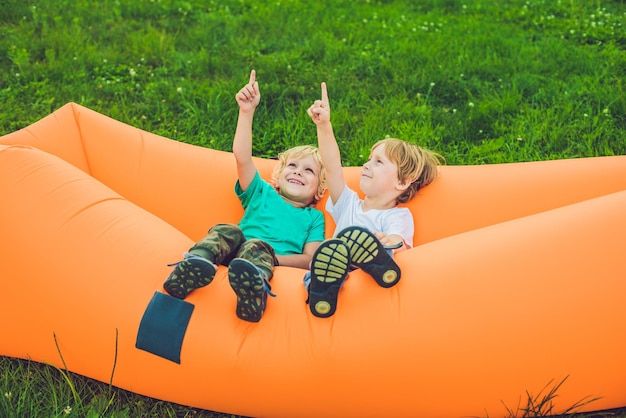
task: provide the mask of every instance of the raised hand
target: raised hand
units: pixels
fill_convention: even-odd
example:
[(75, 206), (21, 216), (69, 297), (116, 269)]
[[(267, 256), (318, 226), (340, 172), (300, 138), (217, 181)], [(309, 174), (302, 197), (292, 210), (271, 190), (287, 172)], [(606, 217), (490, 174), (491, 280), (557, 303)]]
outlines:
[(318, 125), (328, 123), (330, 120), (330, 108), (326, 84), (325, 82), (321, 82), (321, 100), (316, 100), (309, 108), (307, 112), (315, 124)]
[(260, 94), (258, 83), (256, 80), (256, 74), (255, 70), (251, 70), (249, 82), (237, 93), (235, 97), (241, 111), (248, 112), (253, 111), (259, 103), (261, 95)]

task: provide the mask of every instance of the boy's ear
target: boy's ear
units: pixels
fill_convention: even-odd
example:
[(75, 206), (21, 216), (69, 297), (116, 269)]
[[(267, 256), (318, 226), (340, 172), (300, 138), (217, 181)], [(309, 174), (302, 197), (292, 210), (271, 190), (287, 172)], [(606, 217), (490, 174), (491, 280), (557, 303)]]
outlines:
[(396, 185), (396, 189), (402, 192), (406, 190), (410, 187), (411, 183), (409, 182), (401, 183), (399, 180)]
[(318, 190), (315, 195), (315, 204), (316, 204), (323, 198), (326, 193), (327, 189), (325, 189), (321, 192)]

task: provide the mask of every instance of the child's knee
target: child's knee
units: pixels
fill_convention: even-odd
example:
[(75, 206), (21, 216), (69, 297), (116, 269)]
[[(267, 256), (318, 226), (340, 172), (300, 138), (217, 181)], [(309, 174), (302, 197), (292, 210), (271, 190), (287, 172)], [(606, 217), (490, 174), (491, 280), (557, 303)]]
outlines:
[(209, 231), (209, 233), (213, 232), (214, 233), (227, 236), (231, 238), (235, 238), (235, 237), (239, 240), (243, 241), (245, 239), (242, 231), (238, 225), (234, 224), (226, 223), (217, 224), (212, 227)]

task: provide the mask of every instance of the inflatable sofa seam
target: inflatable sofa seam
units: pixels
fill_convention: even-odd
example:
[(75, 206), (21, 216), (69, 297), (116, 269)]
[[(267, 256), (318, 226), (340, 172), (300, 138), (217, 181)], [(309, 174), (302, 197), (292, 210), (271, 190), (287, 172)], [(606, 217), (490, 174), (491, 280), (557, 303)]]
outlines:
[(83, 134), (82, 128), (79, 117), (82, 106), (81, 106), (74, 102), (69, 102), (70, 107), (71, 107), (74, 118), (78, 131), (80, 139), (80, 143), (82, 148), (82, 153), (89, 175), (92, 175), (92, 171), (90, 161), (86, 151), (85, 140)]

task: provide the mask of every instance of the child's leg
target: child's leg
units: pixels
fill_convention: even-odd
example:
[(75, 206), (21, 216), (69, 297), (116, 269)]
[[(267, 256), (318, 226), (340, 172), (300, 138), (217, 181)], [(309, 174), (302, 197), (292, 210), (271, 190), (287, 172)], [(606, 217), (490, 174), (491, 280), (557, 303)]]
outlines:
[(216, 265), (221, 263), (237, 251), (241, 244), (245, 239), (239, 227), (233, 224), (218, 224), (211, 228), (205, 237), (193, 246), (185, 255), (183, 260), (172, 265), (176, 266), (163, 285), (165, 290), (172, 296), (183, 299), (194, 290), (209, 285), (214, 277), (217, 269)]
[(311, 266), (310, 279), (305, 275), (305, 287), (308, 281), (308, 302), (312, 314), (319, 317), (328, 317), (334, 314), (337, 304), (338, 293), (348, 274), (350, 262), (349, 249), (342, 240), (334, 238), (325, 241), (320, 245), (312, 257)]
[(266, 242), (256, 239), (251, 239), (242, 244), (238, 252), (237, 257), (229, 263), (229, 282), (237, 297), (236, 313), (239, 318), (251, 322), (258, 322), (261, 318), (266, 307), (267, 295), (276, 296), (271, 291), (269, 283), (273, 275), (274, 266), (278, 264), (273, 248)]
[(389, 252), (380, 242), (375, 235), (365, 228), (354, 226), (343, 229), (336, 237), (345, 242), (349, 249), (352, 264), (360, 268), (372, 276), (380, 286), (388, 288), (394, 286), (400, 280), (401, 272), (399, 267), (393, 259)]
[(209, 229), (207, 235), (190, 248), (189, 253), (201, 256), (218, 265), (223, 263), (227, 264), (239, 250), (245, 240), (243, 233), (237, 224), (217, 224)]

